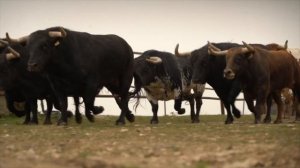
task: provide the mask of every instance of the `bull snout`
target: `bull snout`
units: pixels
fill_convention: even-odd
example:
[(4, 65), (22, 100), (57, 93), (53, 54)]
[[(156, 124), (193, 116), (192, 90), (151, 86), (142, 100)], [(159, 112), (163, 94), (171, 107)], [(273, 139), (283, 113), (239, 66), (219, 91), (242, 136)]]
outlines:
[(234, 79), (235, 77), (235, 73), (231, 70), (233, 69), (225, 69), (224, 72), (224, 77), (228, 79)]
[(27, 69), (29, 70), (27, 71), (33, 72), (34, 71), (38, 71), (38, 64), (34, 62), (32, 63), (28, 63)]

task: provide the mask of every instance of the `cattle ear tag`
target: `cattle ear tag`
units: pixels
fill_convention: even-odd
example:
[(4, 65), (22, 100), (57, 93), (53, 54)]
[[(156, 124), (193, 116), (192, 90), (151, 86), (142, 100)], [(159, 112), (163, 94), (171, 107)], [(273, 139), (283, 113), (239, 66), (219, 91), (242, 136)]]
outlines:
[(54, 46), (58, 46), (60, 43), (61, 42), (57, 41), (54, 43)]

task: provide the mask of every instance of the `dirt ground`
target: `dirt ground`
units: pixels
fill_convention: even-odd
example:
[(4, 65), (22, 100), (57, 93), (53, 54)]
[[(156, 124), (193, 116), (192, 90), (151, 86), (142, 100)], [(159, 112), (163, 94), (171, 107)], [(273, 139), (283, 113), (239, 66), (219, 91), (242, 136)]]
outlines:
[[(225, 116), (219, 115), (215, 116), (201, 116), (201, 124), (191, 124), (188, 116), (172, 116), (160, 117), (159, 125), (149, 125), (150, 117), (136, 117), (136, 123), (128, 123), (122, 127), (114, 125), (116, 117), (112, 116), (97, 116), (95, 123), (90, 123), (85, 119), (81, 125), (74, 123), (74, 118), (70, 119), (69, 126), (65, 127), (53, 125), (26, 126), (22, 125), (23, 118), (17, 118), (10, 116), (0, 118), (0, 168), (64, 168), (68, 167), (77, 168), (188, 168), (268, 168), (297, 168), (300, 164), (300, 124), (291, 122), (292, 120), (285, 120), (283, 124), (253, 124), (253, 116), (243, 116), (231, 125), (224, 125)], [(42, 123), (43, 115), (39, 121)]]

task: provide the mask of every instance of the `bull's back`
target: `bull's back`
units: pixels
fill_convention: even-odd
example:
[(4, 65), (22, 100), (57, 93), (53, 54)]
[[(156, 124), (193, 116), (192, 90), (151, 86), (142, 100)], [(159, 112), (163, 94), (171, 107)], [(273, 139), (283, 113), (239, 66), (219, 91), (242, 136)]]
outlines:
[(128, 72), (128, 71), (132, 71), (133, 63), (133, 52), (131, 48), (127, 42), (119, 36), (113, 35), (93, 35), (86, 33), (82, 33), (74, 32), (72, 41), (72, 45), (73, 53), (75, 61), (74, 62), (79, 64), (78, 66), (82, 69), (83, 73), (88, 74), (93, 74), (99, 77), (104, 78), (109, 78), (114, 76), (118, 76)]
[(269, 64), (270, 72), (271, 83), (272, 89), (281, 89), (285, 87), (293, 88), (294, 86), (295, 81), (299, 81), (300, 76), (299, 75), (299, 65), (297, 68), (297, 63), (295, 59), (292, 55), (285, 51), (271, 51), (268, 56), (268, 60)]

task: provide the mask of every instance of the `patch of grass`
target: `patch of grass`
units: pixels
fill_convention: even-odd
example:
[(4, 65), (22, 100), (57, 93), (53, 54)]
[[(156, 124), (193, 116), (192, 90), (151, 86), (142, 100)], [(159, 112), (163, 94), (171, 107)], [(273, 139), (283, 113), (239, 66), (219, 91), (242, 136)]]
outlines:
[(195, 163), (195, 167), (193, 168), (209, 168), (208, 163), (206, 161), (202, 161), (200, 160)]
[(67, 160), (77, 160), (96, 161), (107, 164), (107, 167), (113, 167), (136, 168), (134, 167), (149, 168), (169, 167), (176, 168), (190, 168), (225, 167), (225, 164), (248, 164), (247, 168), (259, 163), (259, 161), (264, 160), (265, 167), (292, 167), (299, 164), (300, 152), (299, 145), (300, 147), (300, 124), (286, 121), (282, 124), (253, 124), (253, 116), (244, 116), (240, 119), (236, 119), (233, 125), (224, 125), (225, 116), (219, 115), (207, 115), (200, 117), (201, 122), (198, 124), (191, 124), (189, 116), (167, 116), (159, 117), (160, 123), (156, 125), (151, 125), (150, 122), (151, 117), (145, 116), (136, 116), (136, 121), (132, 123), (127, 122), (126, 126), (116, 126), (115, 123), (117, 116), (97, 116), (95, 122), (90, 124), (84, 116), (82, 124), (77, 124), (74, 118), (69, 118), (69, 126), (56, 126), (57, 115), (52, 118), (53, 125), (42, 125), (44, 116), (39, 116), (40, 125), (36, 126), (32, 125), (22, 125), (24, 118), (17, 118), (13, 116), (7, 116), (0, 119), (0, 162), (4, 163), (15, 162), (14, 158), (18, 158), (22, 160), (22, 165), (31, 165), (26, 160), (32, 159), (36, 162), (56, 163), (58, 160), (67, 167), (73, 167)]

